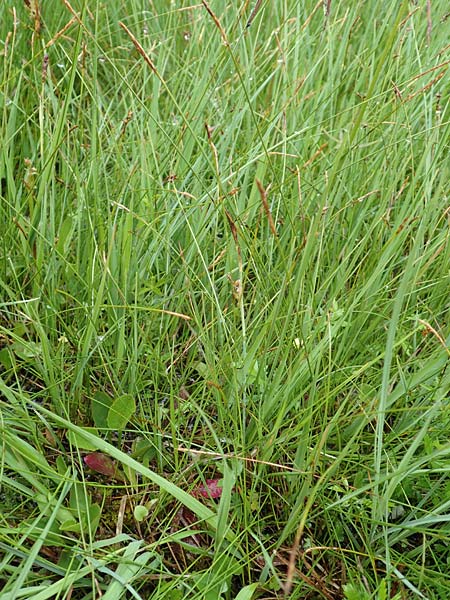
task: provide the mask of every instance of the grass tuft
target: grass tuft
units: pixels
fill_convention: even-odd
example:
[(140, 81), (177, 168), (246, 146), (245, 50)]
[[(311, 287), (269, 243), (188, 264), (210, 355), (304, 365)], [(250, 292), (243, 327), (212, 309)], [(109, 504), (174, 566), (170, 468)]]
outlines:
[(0, 8), (0, 359), (0, 582), (2, 600), (161, 598), (248, 600), (259, 598), (325, 599), (444, 598), (449, 587), (449, 353), (449, 171), (448, 20), (446, 2), (307, 1), (170, 3), (164, 0), (48, 3), (3, 1)]

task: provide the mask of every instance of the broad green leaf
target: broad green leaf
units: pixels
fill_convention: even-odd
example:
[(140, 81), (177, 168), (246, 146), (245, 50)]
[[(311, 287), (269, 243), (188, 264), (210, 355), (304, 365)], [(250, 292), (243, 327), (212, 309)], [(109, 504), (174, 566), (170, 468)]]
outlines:
[(88, 515), (86, 519), (87, 523), (86, 530), (93, 539), (94, 536), (100, 521), (101, 513), (102, 515), (102, 510), (100, 505), (96, 503), (89, 505)]
[(76, 533), (80, 533), (81, 529), (81, 527), (80, 522), (72, 518), (73, 519), (68, 519), (62, 522), (59, 526), (59, 530), (65, 532)]
[(7, 370), (12, 368), (13, 366), (13, 362), (11, 354), (8, 348), (4, 347), (1, 351), (0, 349), (0, 365), (1, 365)]
[(138, 522), (142, 522), (147, 517), (149, 512), (147, 507), (142, 505), (137, 505), (134, 509), (134, 517)]
[(125, 395), (118, 397), (112, 404), (109, 410), (107, 418), (108, 427), (112, 429), (121, 431), (125, 428), (131, 417), (134, 413), (136, 409), (135, 400), (131, 395), (125, 393)]
[(251, 584), (246, 586), (242, 589), (241, 590), (236, 597), (235, 600), (251, 600), (259, 584), (257, 583), (253, 583)]
[(94, 423), (98, 428), (103, 429), (108, 427), (108, 414), (110, 410), (111, 406), (113, 402), (113, 398), (104, 392), (100, 390), (95, 393), (95, 394), (92, 400), (91, 405), (91, 410), (92, 416)]
[(24, 341), (22, 342), (16, 342), (9, 347), (15, 354), (19, 358), (25, 360), (33, 359), (42, 355), (42, 348), (40, 344), (34, 342)]
[(96, 436), (100, 435), (99, 434), (97, 428), (91, 427), (80, 427), (79, 430), (69, 430), (67, 433), (67, 438), (72, 445), (80, 449), (92, 451), (98, 450), (99, 448), (98, 444), (93, 442), (93, 438), (87, 439), (81, 435), (80, 430), (86, 431)]
[(83, 512), (87, 512), (90, 503), (90, 499), (87, 492), (85, 485), (78, 481), (73, 483), (70, 493), (69, 504), (71, 511)]

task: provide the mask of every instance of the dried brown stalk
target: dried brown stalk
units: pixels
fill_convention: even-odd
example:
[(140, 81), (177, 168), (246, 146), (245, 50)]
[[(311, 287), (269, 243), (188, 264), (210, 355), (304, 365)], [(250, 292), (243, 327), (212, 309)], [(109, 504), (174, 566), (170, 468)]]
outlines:
[(224, 44), (228, 47), (229, 43), (225, 31), (221, 24), (219, 19), (212, 10), (206, 1), (207, 0), (202, 0), (202, 3), (205, 8), (213, 20), (216, 26), (219, 30)]
[(154, 73), (158, 75), (157, 69), (153, 62), (144, 49), (140, 43), (134, 35), (122, 21), (120, 21), (119, 24), (122, 29), (126, 32), (132, 41), (135, 47), (139, 54), (143, 57), (145, 61)]
[(261, 182), (256, 178), (256, 184), (258, 188), (263, 206), (269, 225), (272, 234), (277, 238), (278, 236), (274, 221), (271, 213), (269, 205), (267, 199), (267, 190), (263, 186)]

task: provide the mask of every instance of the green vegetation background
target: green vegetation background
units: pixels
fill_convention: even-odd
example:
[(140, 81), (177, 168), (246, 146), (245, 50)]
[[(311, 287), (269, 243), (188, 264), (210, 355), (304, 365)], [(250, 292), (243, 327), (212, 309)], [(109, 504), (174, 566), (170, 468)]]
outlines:
[(2, 450), (0, 466), (0, 599), (7, 600), (156, 598), (223, 599), (282, 598), (445, 598), (450, 587), (449, 360), (449, 12), (445, 0), (265, 1), (260, 2), (137, 0), (51, 2), (3, 0), (0, 7), (0, 421)]

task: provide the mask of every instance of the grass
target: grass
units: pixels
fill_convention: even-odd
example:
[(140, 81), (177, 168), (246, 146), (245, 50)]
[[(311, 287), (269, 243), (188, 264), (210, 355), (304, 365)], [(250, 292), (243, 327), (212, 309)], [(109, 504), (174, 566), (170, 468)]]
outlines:
[(249, 16), (259, 3), (212, 0), (208, 3), (127, 0), (49, 3), (4, 1), (0, 8), (0, 183), (0, 422), (2, 446), (0, 469), (0, 599), (250, 599), (262, 598), (322, 599), (445, 598), (450, 585), (449, 446), (449, 183), (448, 11), (445, 0), (325, 2), (263, 1), (246, 30)]

